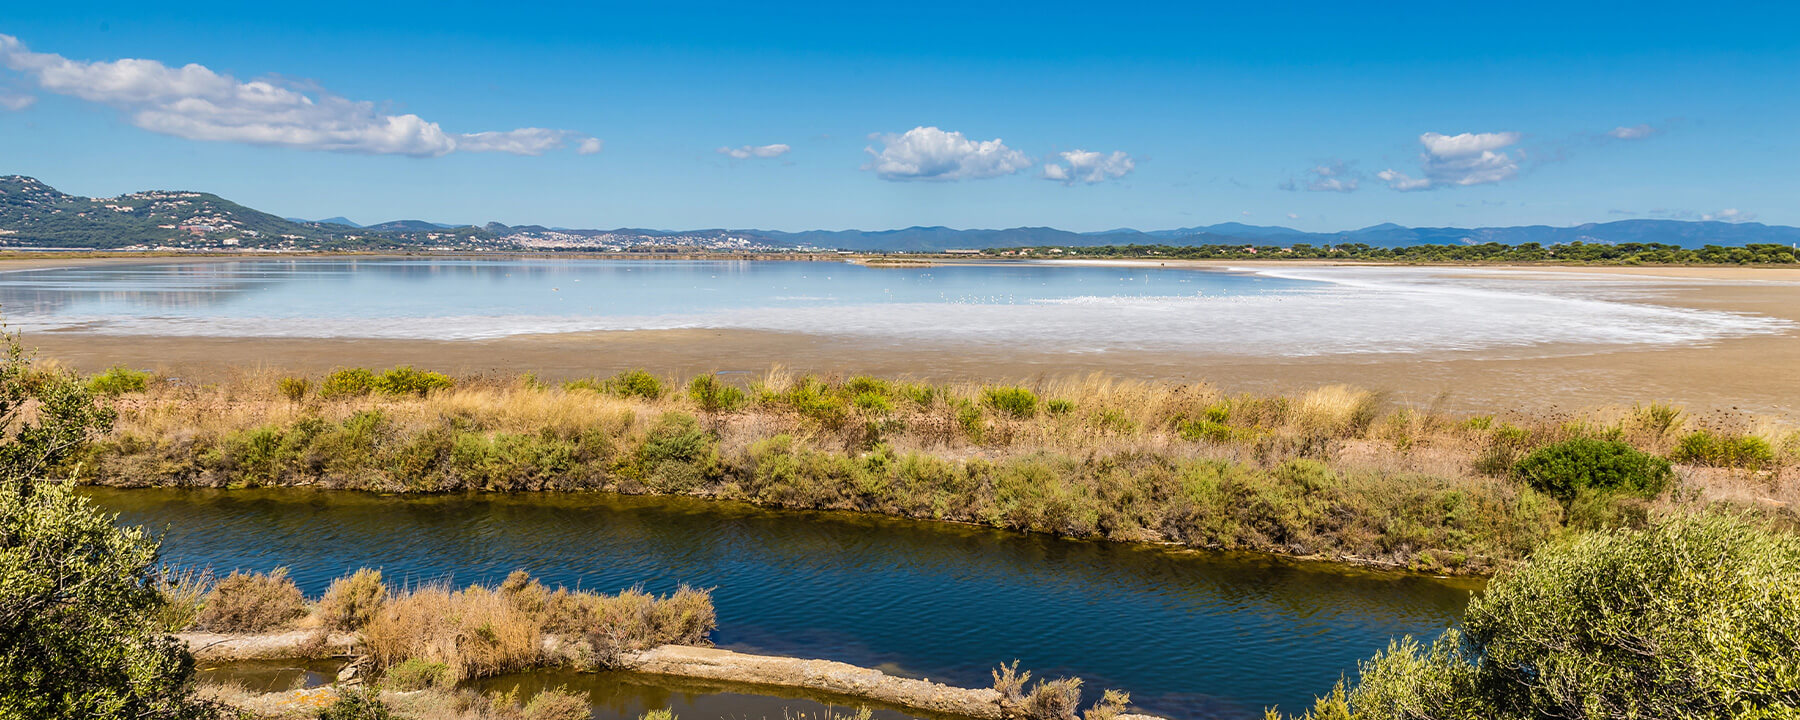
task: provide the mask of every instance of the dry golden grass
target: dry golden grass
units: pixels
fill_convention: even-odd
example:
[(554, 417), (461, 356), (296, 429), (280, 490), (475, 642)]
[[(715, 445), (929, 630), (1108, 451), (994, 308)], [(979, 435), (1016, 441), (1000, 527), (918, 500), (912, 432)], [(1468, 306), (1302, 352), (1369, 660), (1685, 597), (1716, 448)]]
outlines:
[[(745, 386), (742, 401), (704, 403), (689, 394), (687, 383), (635, 373), (548, 388), (524, 376), (458, 378), (453, 387), (422, 394), (290, 397), (279, 375), (245, 371), (199, 385), (153, 378), (146, 392), (119, 397), (120, 420), (82, 461), (95, 482), (124, 485), (309, 485), (399, 492), (569, 490), (696, 494), (784, 507), (845, 509), (1129, 540), (1174, 540), (1233, 548), (1377, 557), (1407, 565), (1425, 551), (1454, 556), (1513, 557), (1520, 543), (1505, 537), (1465, 539), (1471, 523), (1497, 531), (1546, 520), (1505, 476), (1514, 462), (1534, 448), (1578, 436), (1617, 440), (1668, 457), (1697, 429), (1757, 441), (1767, 457), (1735, 472), (1683, 465), (1681, 488), (1658, 507), (1699, 499), (1790, 513), (1800, 469), (1800, 432), (1774, 420), (1727, 413), (1695, 414), (1660, 404), (1531, 415), (1456, 416), (1429, 407), (1390, 403), (1366, 390), (1335, 384), (1285, 396), (1228, 395), (1208, 385), (1149, 382), (1098, 375), (1046, 379), (1021, 387), (921, 384), (898, 379), (797, 376), (778, 367)], [(1330, 480), (1318, 488), (1296, 480), (1282, 469), (1296, 462), (1323, 462)], [(1190, 479), (1220, 464), (1256, 471), (1261, 479), (1233, 471), (1218, 492)], [(1471, 498), (1486, 512), (1517, 516), (1512, 524), (1454, 509)], [(1396, 525), (1393, 538), (1357, 544), (1365, 527)], [(1205, 512), (1239, 516), (1222, 524)]]
[[(443, 665), (445, 683), (496, 675), (533, 666), (571, 661), (590, 666), (608, 666), (622, 653), (643, 650), (665, 644), (705, 645), (717, 622), (708, 592), (684, 587), (664, 598), (633, 588), (615, 595), (546, 587), (518, 571), (496, 590), (476, 585), (458, 590), (439, 584), (420, 586), (388, 600), (363, 629), (364, 644), (377, 669), (391, 668), (407, 661)], [(549, 635), (559, 636), (558, 643), (546, 643)]]
[(450, 682), (493, 675), (529, 667), (542, 657), (542, 624), (493, 591), (478, 586), (455, 591), (439, 586), (426, 586), (389, 601), (364, 629), (364, 641), (371, 657), (379, 667), (387, 667), (411, 658), (447, 665)]

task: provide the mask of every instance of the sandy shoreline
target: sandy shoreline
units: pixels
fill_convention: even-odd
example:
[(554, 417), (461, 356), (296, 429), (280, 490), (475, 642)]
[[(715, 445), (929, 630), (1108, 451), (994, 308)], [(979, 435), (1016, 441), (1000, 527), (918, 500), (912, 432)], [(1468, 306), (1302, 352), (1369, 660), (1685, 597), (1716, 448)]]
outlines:
[[(938, 380), (1015, 381), (1092, 372), (1177, 381), (1208, 381), (1231, 391), (1280, 391), (1343, 382), (1389, 393), (1395, 400), (1474, 412), (1505, 410), (1540, 412), (1655, 401), (1680, 403), (1696, 410), (1732, 410), (1800, 417), (1800, 331), (1724, 340), (1700, 347), (1542, 347), (1525, 359), (1442, 352), (1436, 353), (1311, 357), (1268, 357), (1157, 350), (1090, 353), (751, 330), (686, 329), (564, 333), (459, 341), (211, 337), (116, 336), (76, 332), (38, 332), (25, 339), (42, 354), (88, 372), (119, 363), (194, 378), (244, 368), (310, 373), (351, 365), (380, 367), (410, 364), (464, 374), (535, 372), (547, 380), (608, 374), (636, 366), (676, 376), (724, 370), (758, 375), (776, 364), (797, 372), (907, 376)], [(1597, 274), (1634, 279), (1656, 304), (1765, 315), (1800, 323), (1800, 268), (1487, 266), (1461, 266), (1481, 270)], [(48, 259), (0, 261), (0, 271), (92, 263), (159, 262), (167, 258)], [(1248, 267), (1300, 267), (1342, 264), (1295, 261), (1166, 261), (1167, 266)]]

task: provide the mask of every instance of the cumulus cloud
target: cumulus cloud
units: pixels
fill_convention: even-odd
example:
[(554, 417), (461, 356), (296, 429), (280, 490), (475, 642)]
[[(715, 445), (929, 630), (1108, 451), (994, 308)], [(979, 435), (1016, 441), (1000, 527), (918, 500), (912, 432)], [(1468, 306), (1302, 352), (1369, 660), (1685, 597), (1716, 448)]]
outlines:
[(317, 90), (308, 91), (273, 80), (240, 81), (195, 63), (173, 68), (154, 60), (74, 61), (55, 54), (34, 52), (13, 36), (0, 34), (0, 64), (27, 77), (45, 91), (112, 106), (124, 113), (132, 124), (149, 131), (195, 140), (230, 142), (332, 151), (434, 157), (457, 151), (536, 155), (575, 142), (579, 152), (598, 140), (577, 132), (536, 128), (474, 133), (451, 133), (413, 114), (392, 115), (379, 111), (373, 102), (354, 101)]
[(1622, 140), (1631, 140), (1647, 138), (1656, 133), (1657, 129), (1647, 124), (1640, 124), (1633, 126), (1622, 126), (1614, 128), (1606, 133), (1611, 138)]
[(767, 158), (777, 157), (791, 151), (790, 145), (777, 143), (768, 145), (758, 146), (745, 145), (737, 148), (725, 147), (718, 148), (716, 152), (726, 155), (734, 159)]
[(36, 98), (30, 95), (0, 90), (0, 108), (9, 111), (21, 111), (35, 103)]
[(971, 141), (960, 132), (944, 131), (936, 127), (920, 126), (901, 134), (879, 134), (870, 136), (884, 145), (878, 153), (872, 145), (864, 150), (873, 158), (862, 169), (874, 171), (877, 176), (890, 181), (942, 181), (988, 178), (1017, 173), (1033, 163), (1024, 153), (1007, 147), (999, 138), (987, 141)]
[(1519, 163), (1506, 149), (1518, 143), (1522, 136), (1516, 132), (1444, 134), (1428, 132), (1421, 135), (1419, 140), (1424, 149), (1421, 154), (1422, 176), (1417, 177), (1389, 168), (1376, 175), (1393, 189), (1404, 191), (1424, 190), (1450, 186), (1465, 186), (1496, 183), (1511, 179), (1517, 175)]
[(577, 142), (576, 151), (577, 155), (590, 155), (600, 153), (603, 149), (603, 142), (601, 139), (592, 137), (583, 137), (578, 144)]
[(1062, 164), (1051, 162), (1043, 166), (1041, 178), (1071, 184), (1077, 182), (1092, 184), (1123, 177), (1135, 168), (1135, 161), (1124, 151), (1115, 151), (1109, 154), (1078, 149), (1057, 154)]
[(1357, 191), (1361, 181), (1361, 175), (1350, 167), (1347, 163), (1334, 161), (1329, 163), (1321, 164), (1309, 169), (1304, 183), (1293, 180), (1284, 181), (1279, 185), (1280, 189), (1291, 191), (1303, 189), (1313, 192), (1338, 192), (1345, 193)]

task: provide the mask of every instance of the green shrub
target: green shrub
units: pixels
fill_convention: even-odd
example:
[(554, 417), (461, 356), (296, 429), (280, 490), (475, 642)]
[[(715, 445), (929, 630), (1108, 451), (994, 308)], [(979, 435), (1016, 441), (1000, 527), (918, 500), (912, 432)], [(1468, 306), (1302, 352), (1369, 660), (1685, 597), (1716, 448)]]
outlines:
[(885, 397), (891, 394), (893, 389), (891, 384), (887, 381), (867, 376), (855, 376), (846, 381), (843, 385), (843, 390), (852, 396), (866, 394), (873, 394)]
[(1538, 718), (1724, 718), (1754, 720), (1795, 717), (1800, 708), (1800, 653), (1792, 635), (1800, 623), (1800, 537), (1722, 515), (1679, 517), (1648, 528), (1586, 534), (1539, 551), (1527, 562), (1499, 575), (1471, 601), (1460, 629), (1448, 630), (1427, 649), (1407, 637), (1362, 666), (1359, 684), (1340, 702), (1321, 701), (1314, 718), (1482, 720), (1526, 720)]
[(1760, 469), (1775, 463), (1775, 452), (1768, 442), (1756, 436), (1716, 434), (1705, 429), (1683, 436), (1671, 456), (1674, 461), (1708, 466), (1753, 469)]
[(1192, 441), (1205, 441), (1215, 443), (1224, 443), (1232, 441), (1237, 435), (1236, 431), (1231, 426), (1208, 419), (1200, 420), (1182, 420), (1177, 425), (1177, 433), (1185, 439)]
[(712, 375), (702, 375), (691, 379), (688, 388), (689, 397), (704, 410), (710, 412), (726, 412), (738, 410), (747, 403), (747, 396), (741, 389), (722, 382)]
[(967, 406), (959, 409), (956, 415), (956, 422), (962, 433), (970, 442), (981, 443), (984, 439), (986, 427), (985, 416), (979, 407), (973, 406)]
[(441, 686), (447, 683), (449, 675), (449, 667), (446, 663), (428, 661), (421, 658), (409, 658), (386, 669), (382, 675), (382, 686), (400, 692), (407, 692)]
[(715, 473), (719, 462), (716, 438), (693, 417), (679, 413), (668, 413), (661, 417), (649, 430), (644, 441), (634, 453), (632, 470), (648, 484), (661, 492), (685, 492), (697, 488)]
[(318, 720), (396, 720), (397, 716), (379, 699), (379, 692), (372, 687), (359, 688), (339, 688), (334, 702), (320, 711), (317, 716)]
[(374, 389), (376, 380), (374, 373), (364, 368), (347, 368), (334, 371), (326, 376), (320, 387), (320, 394), (323, 398), (331, 399), (366, 396)]
[(565, 687), (543, 689), (524, 704), (521, 713), (521, 720), (586, 720), (592, 716), (592, 701), (586, 693), (578, 693), (570, 691)]
[(1015, 418), (1029, 418), (1036, 414), (1038, 402), (1037, 394), (1026, 388), (1013, 386), (984, 388), (982, 402), (989, 407)]
[(1644, 453), (1617, 441), (1575, 438), (1539, 448), (1514, 465), (1514, 473), (1533, 488), (1550, 495), (1567, 505), (1582, 490), (1614, 491), (1652, 497), (1666, 488), (1673, 475), (1667, 460)]
[(242, 632), (254, 633), (263, 632), (284, 626), (305, 614), (304, 600), (298, 588), (288, 576), (286, 568), (278, 568), (266, 574), (234, 572), (218, 582), (206, 597), (205, 604), (197, 619), (197, 625), (206, 631), (227, 633)]
[(143, 392), (147, 389), (150, 373), (142, 371), (133, 370), (121, 365), (117, 365), (89, 379), (87, 383), (88, 390), (97, 394), (115, 396), (131, 393)]
[(298, 377), (284, 377), (279, 379), (277, 384), (279, 392), (290, 401), (297, 402), (304, 400), (310, 388), (310, 383), (306, 378)]
[(387, 593), (380, 570), (361, 568), (350, 576), (334, 580), (319, 603), (319, 609), (326, 627), (333, 630), (356, 631), (367, 625), (373, 618), (386, 598)]
[(877, 414), (884, 414), (892, 412), (893, 406), (885, 394), (869, 391), (865, 391), (852, 396), (852, 405), (865, 412)]
[(1076, 408), (1075, 402), (1064, 399), (1051, 399), (1046, 402), (1045, 406), (1046, 412), (1052, 415), (1059, 416), (1067, 415), (1073, 412)]
[(410, 366), (401, 366), (389, 370), (374, 378), (372, 385), (373, 389), (387, 395), (412, 395), (423, 396), (433, 391), (450, 389), (455, 382), (447, 376), (436, 372), (418, 370)]
[(650, 400), (659, 399), (664, 393), (663, 383), (649, 372), (639, 369), (634, 369), (622, 372), (607, 381), (606, 386), (608, 391), (621, 397), (634, 397)]

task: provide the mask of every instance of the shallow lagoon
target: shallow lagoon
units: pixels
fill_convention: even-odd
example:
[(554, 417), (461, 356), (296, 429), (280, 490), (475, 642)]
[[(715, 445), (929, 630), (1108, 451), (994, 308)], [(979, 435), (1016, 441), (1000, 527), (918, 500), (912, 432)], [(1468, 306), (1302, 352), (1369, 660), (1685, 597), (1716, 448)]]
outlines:
[(1788, 323), (1761, 316), (1656, 305), (1616, 278), (1494, 270), (1300, 266), (1245, 269), (1154, 264), (982, 263), (877, 267), (834, 261), (663, 261), (526, 258), (411, 257), (253, 259), (96, 264), (0, 273), (0, 304), (14, 329), (123, 335), (468, 340), (528, 334), (703, 328), (807, 333), (908, 343), (960, 343), (1081, 353), (1138, 350), (1276, 357), (1438, 352), (1525, 353), (1551, 345), (1676, 345), (1784, 330)]

